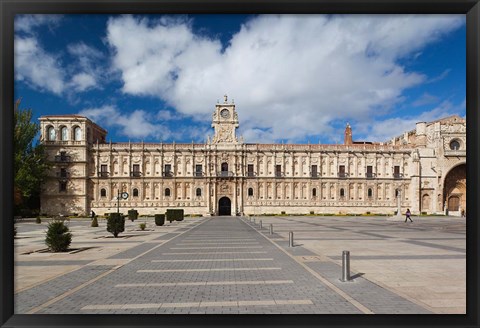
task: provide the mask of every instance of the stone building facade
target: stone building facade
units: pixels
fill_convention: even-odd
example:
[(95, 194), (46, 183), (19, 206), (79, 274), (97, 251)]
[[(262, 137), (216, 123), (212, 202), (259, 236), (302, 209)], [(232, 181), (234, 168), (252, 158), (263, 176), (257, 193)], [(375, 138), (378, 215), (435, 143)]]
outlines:
[[(71, 214), (88, 215), (92, 209), (98, 214), (116, 211), (118, 205), (123, 213), (134, 207), (141, 214), (163, 213), (167, 208), (183, 208), (186, 214), (217, 215), (236, 215), (334, 213), (356, 214), (373, 213), (393, 214), (399, 207), (403, 213), (408, 207), (414, 214), (419, 212), (459, 215), (466, 207), (466, 121), (461, 117), (453, 116), (432, 122), (418, 122), (414, 129), (386, 142), (361, 142), (353, 140), (351, 127), (347, 123), (343, 144), (247, 144), (236, 133), (239, 123), (235, 104), (225, 97), (224, 102), (216, 104), (212, 119), (215, 135), (202, 144), (152, 143), (107, 143), (105, 130), (86, 117), (75, 115), (41, 116), (41, 139), (53, 164), (50, 177), (44, 186), (41, 198), (41, 212), (47, 214)], [(117, 203), (118, 194), (126, 191), (130, 197)]]

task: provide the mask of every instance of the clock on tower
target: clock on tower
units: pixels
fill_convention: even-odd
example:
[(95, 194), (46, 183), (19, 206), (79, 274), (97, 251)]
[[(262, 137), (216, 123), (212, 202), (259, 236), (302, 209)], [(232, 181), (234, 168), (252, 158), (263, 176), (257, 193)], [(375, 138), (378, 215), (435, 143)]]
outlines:
[(213, 115), (212, 127), (213, 127), (215, 132), (211, 143), (238, 143), (238, 139), (236, 135), (236, 130), (239, 125), (238, 120), (238, 116), (235, 109), (235, 105), (233, 101), (229, 102), (226, 94), (223, 103), (217, 103)]

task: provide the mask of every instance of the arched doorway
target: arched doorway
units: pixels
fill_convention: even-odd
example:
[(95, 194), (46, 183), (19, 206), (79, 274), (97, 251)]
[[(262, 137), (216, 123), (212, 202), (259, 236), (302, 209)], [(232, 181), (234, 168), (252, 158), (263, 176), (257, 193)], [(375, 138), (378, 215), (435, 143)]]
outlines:
[(223, 197), (219, 199), (219, 215), (222, 216), (230, 216), (231, 214), (231, 200), (227, 197)]
[(444, 204), (448, 210), (450, 215), (460, 215), (460, 211), (466, 209), (466, 164), (462, 164), (455, 167), (446, 175), (444, 183), (444, 189), (443, 198)]

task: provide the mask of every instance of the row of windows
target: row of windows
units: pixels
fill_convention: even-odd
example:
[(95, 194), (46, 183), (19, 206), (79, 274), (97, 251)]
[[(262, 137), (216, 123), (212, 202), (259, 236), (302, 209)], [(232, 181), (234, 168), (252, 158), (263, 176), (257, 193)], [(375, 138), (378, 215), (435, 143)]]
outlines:
[[(59, 192), (66, 192), (67, 188), (67, 183), (64, 181), (59, 181)], [(171, 192), (170, 188), (165, 188), (164, 193), (164, 197), (171, 197)], [(100, 197), (107, 197), (107, 192), (105, 188), (100, 189)], [(132, 197), (139, 197), (139, 191), (136, 187), (132, 191)], [(368, 188), (367, 193), (367, 197), (369, 198), (373, 197), (373, 192), (372, 188)], [(202, 189), (197, 187), (196, 192), (196, 196), (201, 198), (202, 194)], [(253, 188), (248, 188), (247, 193), (248, 196), (254, 196), (254, 192)], [(345, 197), (345, 189), (341, 188), (339, 192), (340, 197)], [(317, 196), (317, 189), (313, 187), (312, 192), (312, 196), (315, 197)], [(395, 197), (398, 197), (399, 193), (397, 189), (395, 192)]]
[[(164, 192), (164, 196), (167, 197), (171, 196), (171, 192), (170, 188), (165, 188)], [(106, 189), (102, 188), (100, 191), (100, 196), (102, 197), (106, 197), (107, 195)], [(367, 196), (370, 198), (373, 197), (373, 192), (372, 188), (368, 188), (367, 192)], [(134, 198), (139, 196), (139, 192), (137, 188), (134, 188), (132, 193)], [(196, 191), (196, 196), (198, 197), (202, 196), (202, 192), (201, 188), (197, 188)], [(254, 194), (253, 188), (248, 188), (247, 195), (249, 196), (253, 196)], [(345, 189), (341, 187), (340, 192), (340, 197), (345, 197)], [(312, 192), (312, 196), (315, 197), (317, 196), (317, 189), (313, 187)], [(61, 182), (61, 186), (64, 186), (65, 190), (60, 190), (65, 192), (66, 188), (66, 184)], [(396, 191), (396, 198), (398, 195), (398, 191)]]
[[(164, 196), (167, 197), (171, 196), (171, 192), (170, 188), (165, 188), (164, 192)], [(139, 196), (139, 192), (137, 188), (134, 188), (132, 191), (132, 195), (133, 197), (137, 197)], [(102, 188), (100, 191), (100, 196), (102, 197), (106, 197), (107, 195), (106, 189)], [(196, 191), (196, 196), (198, 197), (202, 196), (202, 190), (201, 188), (197, 188)]]
[[(52, 126), (47, 127), (47, 135), (48, 141), (56, 141), (57, 139), (57, 133), (56, 129)], [(62, 126), (60, 129), (60, 140), (63, 141), (68, 141), (70, 138), (69, 134), (69, 130), (66, 126)], [(73, 140), (77, 141), (81, 141), (82, 139), (82, 131), (80, 127), (77, 126), (73, 128)]]
[[(173, 174), (171, 164), (164, 164), (164, 176), (170, 176)], [(132, 176), (140, 176), (140, 164), (133, 164)], [(317, 165), (311, 165), (311, 177), (319, 177)], [(106, 177), (108, 173), (107, 169), (107, 165), (102, 164), (100, 168), (100, 176)], [(338, 175), (341, 177), (345, 177), (348, 175), (345, 169), (345, 165), (340, 165)], [(202, 165), (198, 163), (195, 167), (195, 176), (202, 176)], [(248, 164), (247, 171), (247, 176), (254, 176), (254, 164)], [(367, 166), (366, 177), (374, 177), (373, 166)], [(400, 170), (400, 166), (394, 166), (393, 174), (396, 178), (401, 176)], [(276, 165), (275, 176), (282, 176), (282, 169), (281, 165)], [(228, 172), (228, 163), (221, 163), (221, 172)]]

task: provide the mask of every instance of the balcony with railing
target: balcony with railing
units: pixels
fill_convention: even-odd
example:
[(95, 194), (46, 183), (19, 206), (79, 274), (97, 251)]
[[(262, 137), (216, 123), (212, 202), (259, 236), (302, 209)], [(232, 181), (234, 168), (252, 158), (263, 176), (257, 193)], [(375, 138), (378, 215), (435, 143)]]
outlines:
[(247, 171), (246, 177), (252, 178), (256, 176), (255, 172), (251, 171)]
[(318, 172), (312, 172), (311, 174), (311, 178), (319, 178), (320, 176)]
[(219, 171), (221, 172), (217, 172), (217, 177), (234, 177), (234, 173), (231, 171)]
[(338, 172), (338, 177), (341, 178), (347, 178), (348, 176), (349, 175), (345, 172)]
[(284, 172), (276, 171), (275, 174), (275, 178), (284, 178), (285, 176)]
[(194, 177), (196, 178), (200, 178), (204, 176), (204, 173), (200, 171), (196, 171), (195, 173), (194, 171)]
[(106, 178), (109, 177), (109, 172), (104, 171), (100, 171), (99, 173), (98, 171), (98, 176), (102, 178)]
[(173, 172), (171, 171), (165, 171), (167, 172), (163, 172), (163, 177), (166, 178), (172, 178), (173, 176)]
[(71, 161), (71, 156), (67, 155), (56, 155), (55, 158), (55, 162), (58, 163), (70, 163)]
[(403, 173), (394, 173), (393, 175), (394, 179), (402, 179), (404, 177)]
[(376, 174), (371, 172), (367, 172), (366, 174), (366, 178), (368, 179), (372, 179), (376, 178)]
[(56, 172), (56, 177), (60, 179), (66, 179), (70, 178), (70, 172), (62, 171), (58, 172)]
[(130, 176), (130, 177), (134, 178), (138, 178), (141, 177), (141, 172), (137, 171), (131, 171)]

